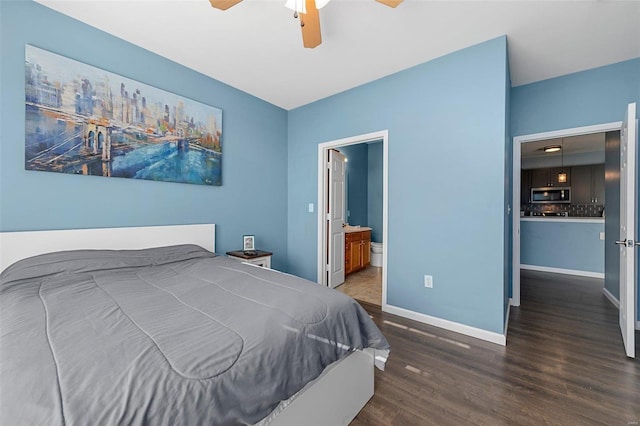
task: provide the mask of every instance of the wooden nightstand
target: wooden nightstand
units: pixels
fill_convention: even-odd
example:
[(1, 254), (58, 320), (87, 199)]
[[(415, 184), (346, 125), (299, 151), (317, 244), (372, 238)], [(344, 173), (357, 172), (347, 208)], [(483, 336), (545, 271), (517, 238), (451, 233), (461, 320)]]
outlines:
[(274, 253), (258, 250), (255, 251), (255, 254), (247, 255), (243, 251), (240, 250), (236, 251), (230, 251), (226, 253), (228, 257), (237, 260), (270, 269), (271, 267), (271, 257)]

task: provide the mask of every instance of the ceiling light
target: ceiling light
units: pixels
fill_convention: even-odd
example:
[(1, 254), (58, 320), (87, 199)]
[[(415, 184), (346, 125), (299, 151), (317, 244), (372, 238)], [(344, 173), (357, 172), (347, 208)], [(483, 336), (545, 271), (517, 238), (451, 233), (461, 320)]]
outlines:
[(558, 182), (561, 183), (566, 183), (567, 181), (567, 174), (563, 169), (564, 165), (563, 164), (563, 159), (564, 149), (563, 151), (564, 138), (562, 139), (561, 154), (562, 154), (561, 159), (561, 170), (558, 174)]
[[(296, 12), (306, 14), (306, 0), (287, 0), (284, 6)], [(315, 0), (316, 9), (320, 9), (327, 5), (330, 0)]]
[[(295, 19), (300, 19), (300, 26), (302, 34), (303, 44), (305, 48), (314, 48), (322, 43), (320, 27), (319, 10), (328, 4), (330, 0), (286, 0), (285, 7), (295, 11), (293, 15)], [(243, 1), (241, 0), (209, 0), (211, 7), (222, 10), (226, 10)], [(392, 8), (397, 7), (404, 0), (375, 0), (378, 2)]]
[(544, 148), (544, 152), (547, 153), (551, 153), (561, 151), (561, 149), (562, 149), (560, 145), (552, 145), (548, 146), (545, 146)]

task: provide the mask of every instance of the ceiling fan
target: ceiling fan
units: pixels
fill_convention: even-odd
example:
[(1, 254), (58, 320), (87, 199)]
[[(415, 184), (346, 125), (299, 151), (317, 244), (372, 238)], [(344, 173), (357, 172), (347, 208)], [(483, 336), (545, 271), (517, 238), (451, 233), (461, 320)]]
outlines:
[[(294, 10), (294, 19), (299, 17), (302, 32), (303, 44), (305, 48), (314, 48), (322, 43), (319, 15), (319, 9), (325, 6), (331, 0), (287, 0), (285, 6)], [(226, 10), (242, 1), (243, 0), (209, 0), (211, 5), (215, 8), (222, 10)], [(394, 8), (400, 4), (404, 0), (375, 0), (385, 5)]]

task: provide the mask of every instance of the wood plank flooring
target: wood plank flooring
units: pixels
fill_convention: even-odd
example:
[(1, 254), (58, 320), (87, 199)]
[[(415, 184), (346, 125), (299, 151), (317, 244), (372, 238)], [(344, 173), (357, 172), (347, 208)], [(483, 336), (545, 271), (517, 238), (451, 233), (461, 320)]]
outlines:
[[(640, 421), (640, 361), (626, 358), (618, 325), (618, 310), (601, 294), (602, 280), (526, 271), (521, 278), (521, 308), (511, 308), (506, 348), (382, 312), (378, 306), (362, 303), (390, 342), (392, 350), (384, 372), (375, 371), (375, 394), (351, 425), (638, 425)], [(640, 332), (636, 332), (636, 353), (640, 353)]]

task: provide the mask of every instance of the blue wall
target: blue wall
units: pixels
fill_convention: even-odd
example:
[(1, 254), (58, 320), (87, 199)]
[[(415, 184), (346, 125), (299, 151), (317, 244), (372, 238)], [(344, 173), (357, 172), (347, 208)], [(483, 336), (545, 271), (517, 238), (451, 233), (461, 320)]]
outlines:
[(366, 144), (358, 144), (338, 148), (347, 157), (348, 161), (346, 166), (347, 176), (347, 183), (346, 187), (347, 197), (347, 208), (349, 215), (347, 218), (347, 222), (352, 225), (357, 225), (366, 226), (368, 221), (368, 187), (367, 183), (368, 175), (368, 154)]
[[(515, 136), (619, 121), (623, 119), (628, 103), (635, 102), (640, 106), (640, 58), (631, 60), (513, 88), (511, 92), (511, 134)], [(636, 293), (640, 302), (640, 292)], [(637, 316), (640, 320), (640, 311)]]
[[(498, 333), (503, 332), (504, 274), (505, 108), (506, 96), (506, 37), (499, 37), (302, 107), (289, 112), (288, 139), (288, 259), (290, 273), (316, 280), (317, 215), (308, 213), (307, 204), (317, 198), (317, 145), (322, 142), (389, 129), (389, 201), (388, 258), (388, 304)], [(434, 289), (424, 289), (423, 274), (434, 275)]]
[[(196, 72), (33, 2), (2, 2), (1, 7), (1, 47), (0, 84), (2, 88), (0, 132), (0, 231), (155, 225), (212, 222), (217, 224), (217, 252), (241, 248), (242, 234), (255, 234), (257, 247), (274, 252), (273, 264), (277, 268), (286, 268), (287, 186), (287, 111)], [(27, 43), (223, 109), (223, 186), (219, 187), (37, 172), (24, 170), (25, 78), (25, 47)]]
[(347, 156), (347, 208), (350, 213), (348, 224), (355, 225), (368, 226), (372, 228), (371, 239), (375, 242), (382, 242), (383, 179), (383, 156), (382, 141), (371, 143), (363, 143), (342, 147), (338, 150)]
[(383, 242), (383, 228), (382, 230), (383, 220), (383, 143), (381, 142), (367, 144), (368, 150), (368, 226), (372, 228), (372, 232), (371, 237), (373, 242)]
[(599, 273), (604, 273), (604, 241), (599, 239), (599, 234), (604, 231), (604, 221), (597, 223), (544, 221), (544, 219), (534, 219), (530, 220), (521, 220), (521, 264), (583, 271)]

